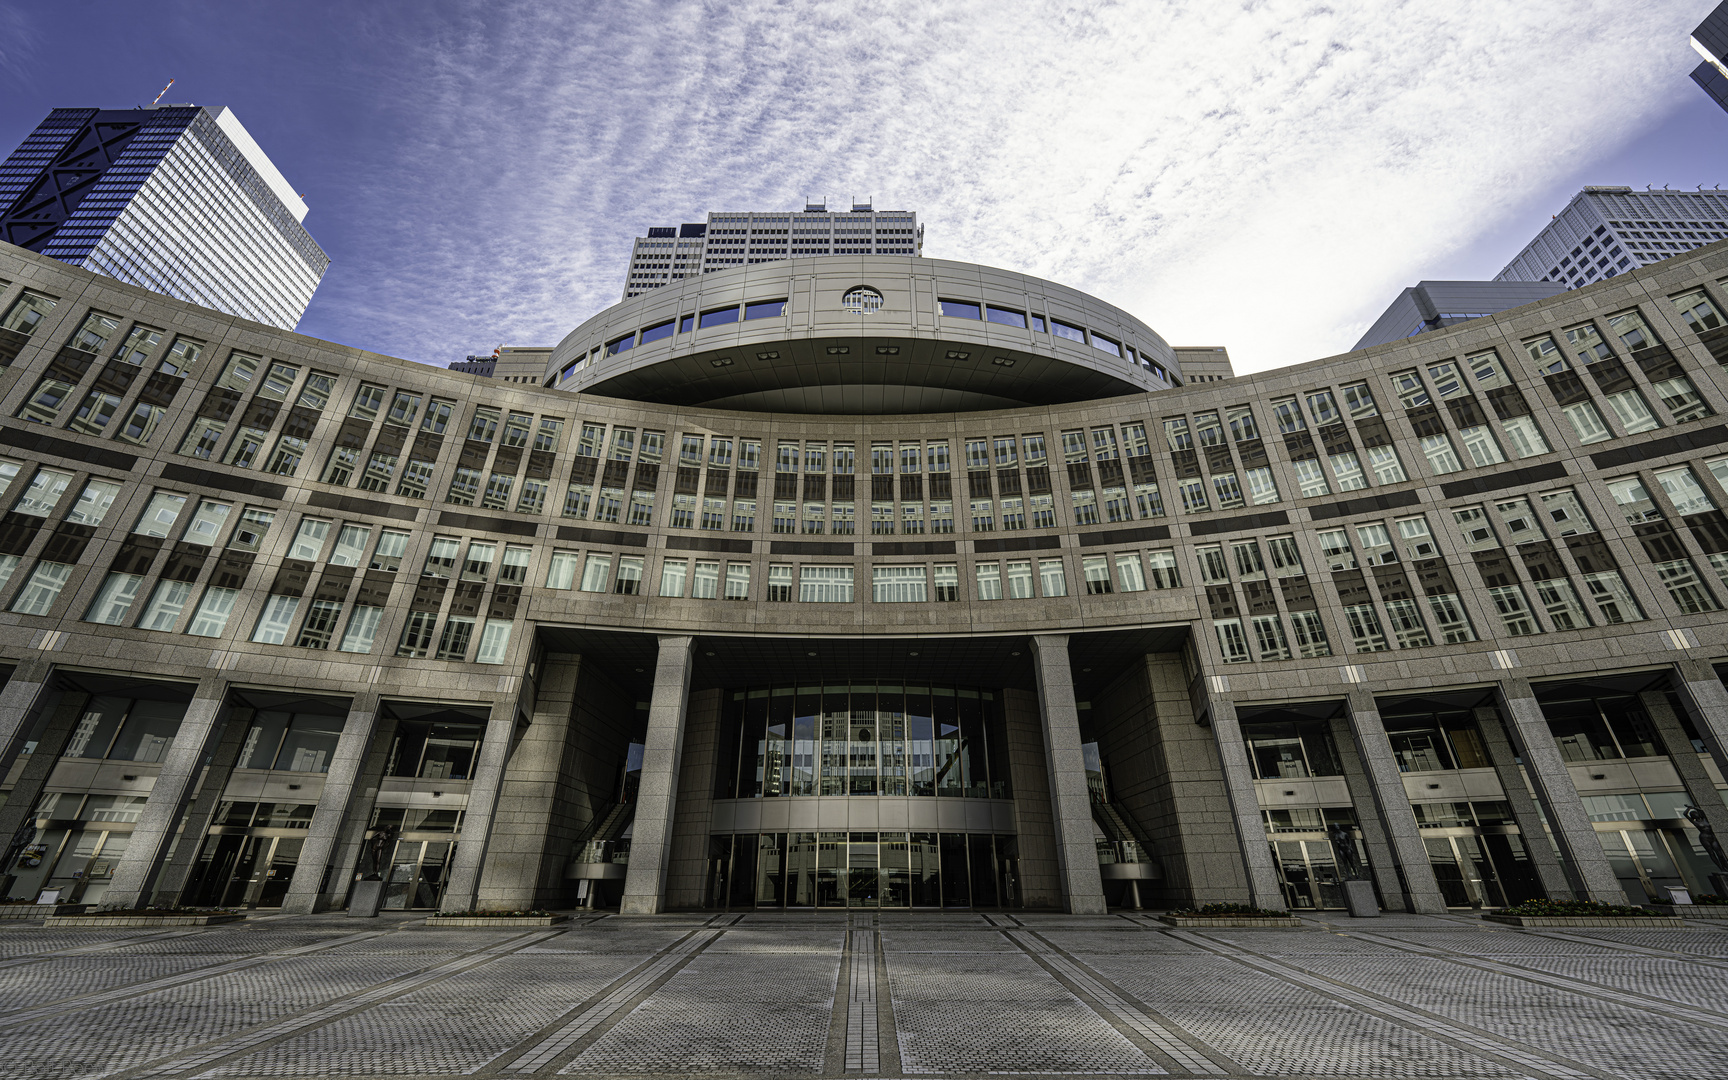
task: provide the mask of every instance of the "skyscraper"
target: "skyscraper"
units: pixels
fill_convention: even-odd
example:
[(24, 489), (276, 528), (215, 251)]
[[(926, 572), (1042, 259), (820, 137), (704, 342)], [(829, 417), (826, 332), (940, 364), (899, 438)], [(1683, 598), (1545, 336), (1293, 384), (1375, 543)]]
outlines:
[(1728, 237), (1728, 194), (1717, 191), (1648, 190), (1642, 194), (1624, 186), (1586, 186), (1496, 277), (1495, 281), (1555, 281), (1573, 288), (1617, 275), (1641, 265), (1647, 265)]
[(302, 225), (307, 205), (228, 108), (167, 105), (125, 110), (55, 109), (0, 166), (0, 240), (151, 290), (282, 329), (294, 329), (331, 261)]
[(835, 254), (922, 255), (922, 234), (914, 212), (905, 211), (874, 211), (871, 203), (854, 201), (849, 211), (829, 211), (825, 202), (808, 202), (802, 212), (769, 211), (709, 213), (707, 222), (649, 229), (648, 235), (635, 241), (624, 290), (625, 300), (683, 278), (726, 268), (792, 258)]
[(1362, 349), (1403, 339), (1539, 301), (1566, 290), (1566, 285), (1549, 282), (1501, 281), (1425, 281), (1403, 291), (1352, 348)]
[(1724, 0), (1692, 33), (1690, 40), (1693, 47), (1705, 60), (1691, 74), (1692, 79), (1724, 109), (1728, 111), (1728, 0)]

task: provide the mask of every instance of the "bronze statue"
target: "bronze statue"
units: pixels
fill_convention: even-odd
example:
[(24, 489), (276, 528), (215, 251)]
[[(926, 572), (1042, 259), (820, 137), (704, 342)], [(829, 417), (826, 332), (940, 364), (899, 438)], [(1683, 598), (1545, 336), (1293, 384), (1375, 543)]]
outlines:
[(1328, 830), (1328, 837), (1334, 850), (1339, 878), (1344, 881), (1352, 881), (1365, 880), (1365, 873), (1358, 854), (1352, 827), (1342, 822), (1332, 823)]
[(394, 842), (398, 832), (397, 826), (393, 824), (384, 824), (373, 830), (373, 834), (367, 843), (367, 850), (369, 869), (363, 876), (363, 880), (382, 880), (386, 852)]
[(31, 815), (19, 825), (5, 851), (4, 857), (0, 859), (0, 874), (5, 874), (24, 851), (34, 841), (36, 834), (36, 815)]
[(1694, 806), (1687, 806), (1683, 811), (1683, 815), (1698, 831), (1700, 841), (1718, 871), (1728, 871), (1728, 857), (1712, 825), (1702, 810)]

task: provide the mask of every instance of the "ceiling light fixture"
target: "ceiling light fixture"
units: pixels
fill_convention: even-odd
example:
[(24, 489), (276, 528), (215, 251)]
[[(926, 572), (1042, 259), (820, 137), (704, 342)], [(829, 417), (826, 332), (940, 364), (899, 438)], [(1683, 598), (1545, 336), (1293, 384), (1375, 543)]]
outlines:
[(896, 346), (877, 346), (875, 350), (876, 354), (881, 355), (898, 355), (900, 352), (900, 347)]
[(720, 368), (733, 365), (733, 359), (723, 357), (721, 358), (716, 358), (710, 361), (712, 366), (716, 368)]

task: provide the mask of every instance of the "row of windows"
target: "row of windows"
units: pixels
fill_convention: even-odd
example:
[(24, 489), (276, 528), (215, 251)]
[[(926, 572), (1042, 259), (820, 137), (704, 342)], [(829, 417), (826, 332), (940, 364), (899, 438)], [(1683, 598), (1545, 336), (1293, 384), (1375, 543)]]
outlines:
[(946, 317), (985, 321), (1018, 328), (1044, 332), (1082, 344), (1086, 344), (1137, 366), (1143, 366), (1162, 381), (1171, 382), (1168, 372), (1162, 365), (1139, 353), (1131, 346), (1073, 323), (1009, 307), (962, 300), (938, 299), (939, 312)]

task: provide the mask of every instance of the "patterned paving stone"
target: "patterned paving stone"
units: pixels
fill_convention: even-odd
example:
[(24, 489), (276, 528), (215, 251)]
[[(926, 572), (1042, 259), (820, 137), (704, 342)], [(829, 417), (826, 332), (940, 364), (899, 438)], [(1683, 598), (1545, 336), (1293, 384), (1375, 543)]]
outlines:
[(1319, 1075), (1361, 1077), (1510, 1077), (1518, 1074), (1497, 1063), (1341, 1004), (1280, 1005), (1276, 1009), (1250, 1005), (1170, 1006), (1163, 1010), (1166, 1016), (1259, 1076)]
[(962, 959), (954, 954), (887, 952), (887, 970), (903, 1069), (907, 1074), (1007, 1072), (1052, 1072), (1150, 1074), (1165, 1072), (1115, 1028), (1068, 991), (1033, 960), (1017, 950), (1013, 955), (978, 954)]

